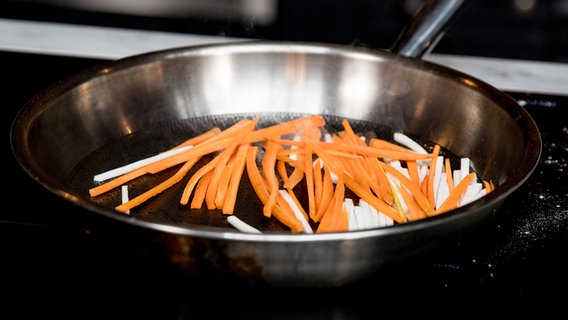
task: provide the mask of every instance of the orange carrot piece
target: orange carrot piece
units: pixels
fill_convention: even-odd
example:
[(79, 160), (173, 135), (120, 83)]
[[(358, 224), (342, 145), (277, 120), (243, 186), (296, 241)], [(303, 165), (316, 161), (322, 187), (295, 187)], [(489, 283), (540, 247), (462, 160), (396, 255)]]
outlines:
[(326, 142), (319, 142), (318, 145), (322, 148), (327, 150), (332, 149), (336, 151), (343, 151), (367, 156), (371, 156), (379, 158), (383, 158), (405, 160), (423, 160), (432, 158), (434, 156), (432, 154), (428, 154), (416, 153), (410, 150), (406, 151), (399, 151), (380, 149), (373, 148), (366, 145), (341, 144)]
[[(321, 159), (317, 157), (315, 161), (314, 159), (313, 171), (314, 193), (314, 199), (315, 207), (318, 208), (320, 206), (321, 202), (323, 186), (323, 180), (322, 182), (323, 176), (322, 172), (323, 170), (323, 163)], [(317, 213), (317, 208), (316, 210)]]
[[(183, 205), (187, 204), (192, 193), (199, 180), (210, 171), (214, 170), (217, 163), (219, 161), (220, 155), (218, 155), (210, 161), (205, 165), (200, 168), (191, 176), (184, 189), (179, 203)], [(211, 173), (211, 177), (207, 179), (211, 179), (213, 173)], [(210, 182), (206, 184), (208, 186)], [(205, 194), (206, 196), (207, 192), (206, 190)]]
[(269, 188), (269, 197), (263, 209), (263, 214), (267, 217), (271, 217), (272, 208), (276, 202), (276, 199), (278, 195), (279, 185), (278, 179), (275, 173), (276, 159), (277, 152), (280, 146), (276, 143), (269, 140), (265, 146), (265, 152), (261, 163), (262, 169), (262, 174)]
[(90, 189), (89, 188), (89, 193), (91, 197), (95, 197), (107, 192), (111, 190), (127, 183), (128, 182), (148, 173), (146, 167), (141, 167), (141, 168), (134, 170), (106, 182)]
[(448, 190), (451, 192), (453, 190), (454, 186), (453, 173), (451, 165), (450, 160), (449, 158), (445, 158), (444, 169), (445, 167), (446, 178), (446, 182), (448, 186)]
[[(258, 147), (252, 146), (248, 148), (245, 167), (252, 186), (261, 202), (264, 204), (268, 201), (269, 195), (266, 184), (260, 172), (256, 163), (256, 159), (258, 154)], [(300, 220), (298, 220), (292, 210), (288, 207), (289, 210), (285, 210), (286, 206), (274, 205), (272, 215), (289, 228), (293, 232), (300, 232), (304, 230), (303, 226)], [(283, 198), (282, 201), (286, 202)]]
[[(307, 212), (310, 217), (314, 217), (316, 213), (316, 209), (314, 197), (314, 186), (312, 165), (313, 159), (313, 155), (311, 143), (305, 144), (304, 165), (305, 169), (304, 174), (308, 198), (308, 207)], [(304, 128), (306, 135), (304, 135), (303, 139), (307, 139), (310, 141), (319, 141), (319, 137), (317, 136), (314, 137), (314, 132), (309, 121), (304, 121)]]
[(337, 232), (346, 231), (349, 229), (344, 227), (349, 226), (344, 220), (348, 218), (343, 209), (343, 203), (345, 190), (345, 186), (342, 179), (339, 178), (336, 186), (332, 200), (321, 220), (316, 231), (317, 233), (328, 232)]
[(408, 148), (401, 146), (383, 139), (373, 138), (372, 137), (369, 141), (369, 146), (375, 148), (379, 149), (406, 152), (410, 151), (409, 150)]
[(420, 179), (419, 169), (417, 161), (410, 160), (405, 162), (409, 174), (410, 180), (417, 188), (420, 188), (421, 184)]
[(220, 175), (217, 189), (215, 190), (214, 205), (216, 209), (222, 209), (225, 200), (231, 177), (235, 158), (233, 154), (228, 160), (223, 171)]
[(194, 137), (190, 138), (179, 144), (173, 148), (172, 149), (183, 147), (185, 146), (196, 145), (205, 141), (221, 133), (221, 129), (217, 127), (215, 127), (205, 132)]
[(322, 180), (322, 187), (320, 204), (317, 208), (315, 217), (311, 218), (316, 222), (320, 221), (332, 200), (334, 192), (334, 188), (332, 179), (331, 175), (331, 171), (328, 166), (324, 166), (323, 171), (324, 169)]
[(194, 209), (198, 209), (202, 207), (205, 197), (207, 191), (207, 187), (211, 179), (213, 171), (209, 170), (198, 181), (194, 191), (192, 200), (190, 204), (190, 208)]
[(216, 196), (219, 189), (223, 173), (231, 169), (227, 169), (227, 163), (244, 138), (254, 129), (255, 122), (251, 121), (234, 134), (231, 141), (219, 155), (219, 159), (214, 169), (213, 175), (209, 184), (205, 198), (205, 202), (208, 209), (212, 210), (218, 208), (216, 204)]
[(236, 202), (240, 184), (241, 180), (243, 174), (246, 161), (246, 156), (248, 151), (249, 145), (247, 144), (243, 144), (239, 146), (236, 154), (232, 170), (227, 192), (223, 204), (223, 214), (233, 214)]
[(423, 211), (425, 215), (431, 215), (435, 212), (429, 200), (422, 192), (419, 186), (418, 186), (403, 174), (391, 165), (385, 164), (383, 166), (384, 170), (395, 177), (409, 192)]
[(457, 184), (444, 202), (440, 206), (435, 213), (437, 214), (457, 208), (461, 199), (467, 190), (467, 188), (476, 177), (477, 176), (475, 172), (472, 172), (467, 175)]
[(256, 130), (250, 133), (242, 143), (252, 143), (264, 140), (267, 140), (274, 137), (279, 137), (284, 135), (289, 134), (302, 130), (308, 121), (312, 127), (320, 127), (325, 125), (325, 121), (323, 117), (319, 115), (313, 115), (292, 120)]
[(156, 186), (132, 199), (114, 208), (118, 211), (123, 212), (128, 212), (128, 211), (169, 188), (181, 180), (185, 175), (193, 166), (197, 161), (199, 159), (191, 159), (184, 164), (175, 174), (166, 180)]
[(419, 220), (428, 216), (422, 207), (418, 203), (414, 193), (408, 189), (406, 184), (401, 184), (398, 189), (407, 207), (407, 212), (408, 220), (411, 221)]

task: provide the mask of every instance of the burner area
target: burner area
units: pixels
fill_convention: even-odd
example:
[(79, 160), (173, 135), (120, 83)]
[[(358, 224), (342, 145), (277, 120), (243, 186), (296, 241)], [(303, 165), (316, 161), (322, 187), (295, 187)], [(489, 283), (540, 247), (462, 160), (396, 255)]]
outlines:
[[(358, 318), (371, 314), (424, 315), (453, 316), (464, 313), (473, 316), (491, 315), (517, 319), (551, 316), (563, 311), (565, 297), (562, 293), (568, 284), (568, 184), (568, 96), (508, 92), (532, 115), (541, 131), (543, 142), (543, 153), (534, 174), (506, 200), (498, 215), (480, 232), (451, 243), (433, 254), (413, 259), (410, 263), (393, 267), (387, 276), (340, 288), (294, 290), (262, 288), (252, 290), (211, 279), (189, 279), (143, 253), (128, 251), (128, 238), (119, 244), (77, 227), (77, 219), (70, 204), (50, 194), (27, 176), (10, 154), (5, 172), (10, 174), (8, 193), (3, 199), (12, 203), (3, 211), (0, 221), (0, 250), (2, 257), (0, 271), (10, 282), (2, 287), (8, 297), (0, 314), (16, 312), (26, 318), (30, 316), (74, 316), (77, 309), (96, 318), (114, 316), (172, 319), (188, 319), (198, 315), (212, 317), (223, 316), (265, 319)], [(102, 60), (3, 52), (0, 56), (0, 84), (5, 90), (2, 121), (5, 134), (9, 131), (19, 108), (37, 92), (64, 76), (96, 64)], [(211, 308), (209, 302), (213, 302), (219, 308)], [(4, 149), (9, 148), (6, 138)]]

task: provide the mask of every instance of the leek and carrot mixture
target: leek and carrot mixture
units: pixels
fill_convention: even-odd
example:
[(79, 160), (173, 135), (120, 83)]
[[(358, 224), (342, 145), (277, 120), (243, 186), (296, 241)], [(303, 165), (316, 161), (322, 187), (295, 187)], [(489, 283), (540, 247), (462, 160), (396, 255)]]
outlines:
[[(328, 134), (325, 118), (318, 115), (312, 115), (257, 129), (258, 118), (244, 118), (226, 129), (214, 128), (157, 155), (97, 175), (93, 178), (98, 185), (88, 190), (91, 197), (96, 197), (116, 188), (122, 188), (122, 202), (115, 209), (126, 214), (132, 209), (182, 181), (200, 159), (206, 155), (213, 156), (206, 164), (194, 171), (184, 187), (179, 203), (190, 208), (206, 208), (210, 210), (219, 210), (228, 217), (231, 224), (243, 232), (260, 232), (239, 219), (234, 212), (243, 174), (247, 176), (255, 193), (263, 204), (261, 214), (268, 218), (274, 217), (295, 233), (336, 232), (373, 228), (408, 222), (439, 214), (475, 200), (493, 190), (493, 183), (481, 180), (471, 169), (468, 158), (461, 158), (459, 168), (452, 168), (449, 159), (441, 155), (439, 145), (435, 145), (430, 152), (402, 133), (394, 133), (393, 142), (377, 138), (366, 139), (355, 132), (347, 119), (341, 122), (342, 130)], [(180, 166), (172, 176), (131, 199), (127, 195), (128, 183), (144, 175), (154, 174), (175, 166)], [(307, 201), (302, 205), (295, 193), (301, 183), (303, 192), (307, 192)]]

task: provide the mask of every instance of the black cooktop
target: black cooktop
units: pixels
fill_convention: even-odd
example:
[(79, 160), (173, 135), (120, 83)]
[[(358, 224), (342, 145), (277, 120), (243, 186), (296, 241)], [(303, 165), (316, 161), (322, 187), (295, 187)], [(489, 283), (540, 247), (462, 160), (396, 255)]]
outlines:
[(529, 92), (507, 92), (523, 104), (538, 123), (543, 138), (543, 153), (539, 164), (531, 178), (506, 201), (501, 211), (481, 235), (464, 238), (431, 255), (419, 258), (392, 270), (392, 276), (340, 288), (325, 289), (264, 289), (250, 290), (217, 282), (213, 279), (186, 279), (159, 262), (125, 249), (124, 245), (93, 236), (75, 224), (71, 205), (49, 193), (27, 176), (12, 156), (8, 138), (11, 125), (19, 109), (38, 91), (67, 75), (103, 61), (98, 60), (17, 53), (0, 52), (0, 86), (3, 90), (2, 116), (5, 157), (3, 198), (6, 207), (0, 215), (0, 274), (4, 277), (1, 313), (15, 314), (25, 318), (40, 316), (87, 318), (116, 317), (164, 319), (184, 319), (196, 316), (260, 319), (353, 319), (390, 314), (446, 317), (473, 316), (498, 316), (514, 319), (542, 318), (564, 312), (565, 290), (568, 285), (568, 217), (568, 97), (533, 94)]

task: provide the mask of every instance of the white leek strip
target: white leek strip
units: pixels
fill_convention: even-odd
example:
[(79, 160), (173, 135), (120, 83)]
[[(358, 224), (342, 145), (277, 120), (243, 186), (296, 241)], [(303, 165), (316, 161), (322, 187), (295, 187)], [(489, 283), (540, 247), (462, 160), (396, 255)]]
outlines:
[(470, 172), (470, 159), (465, 157), (460, 159), (460, 168), (461, 176), (460, 181), (467, 176)]
[(311, 227), (301, 211), (298, 207), (297, 205), (289, 194), (287, 190), (280, 189), (279, 192), (289, 206), (290, 206), (296, 217), (301, 223), (304, 229), (304, 232), (309, 233), (313, 233), (313, 231)]
[(440, 187), (440, 184), (442, 176), (444, 160), (443, 156), (438, 156), (436, 162), (436, 166), (434, 169), (433, 191), (435, 196), (438, 194), (438, 191)]
[(429, 172), (429, 166), (426, 164), (419, 163), (419, 177), (421, 185), (423, 183), (425, 178)]
[[(128, 186), (126, 185), (122, 185), (121, 188), (121, 203), (123, 204), (129, 201)], [(130, 212), (130, 210), (128, 210), (123, 213), (129, 214)]]
[(441, 172), (441, 177), (439, 181), (439, 187), (437, 188), (437, 192), (435, 195), (435, 207), (436, 209), (446, 200), (449, 195), (449, 187), (447, 181), (447, 176), (445, 172)]
[(231, 225), (237, 229), (242, 232), (251, 233), (261, 233), (259, 230), (248, 224), (237, 217), (238, 216), (232, 215), (227, 216), (227, 220)]
[(412, 139), (404, 134), (403, 133), (395, 132), (393, 136), (394, 141), (395, 141), (412, 150), (415, 152), (423, 154), (427, 154), (428, 153), (422, 146)]
[(369, 205), (366, 201), (362, 200), (359, 200), (359, 205), (357, 206), (362, 208), (371, 214), (376, 215), (377, 215), (378, 219), (376, 227), (382, 227), (389, 226), (394, 224), (394, 220), (387, 216), (382, 213), (375, 208)]
[(355, 213), (355, 206), (353, 200), (349, 198), (345, 198), (343, 202), (343, 206), (344, 210), (347, 210), (348, 214), (348, 230), (350, 231), (359, 230), (359, 223), (357, 215)]
[(94, 181), (98, 182), (110, 179), (121, 175), (155, 162), (182, 152), (188, 150), (194, 146), (185, 146), (166, 151), (156, 155), (143, 159), (137, 161), (114, 169), (98, 174), (94, 176)]
[(482, 191), (482, 184), (474, 180), (468, 187), (459, 204), (461, 206), (463, 206), (475, 200), (477, 195)]
[(455, 187), (461, 180), (462, 179), (461, 170), (457, 169), (455, 170), (453, 170), (453, 183)]

